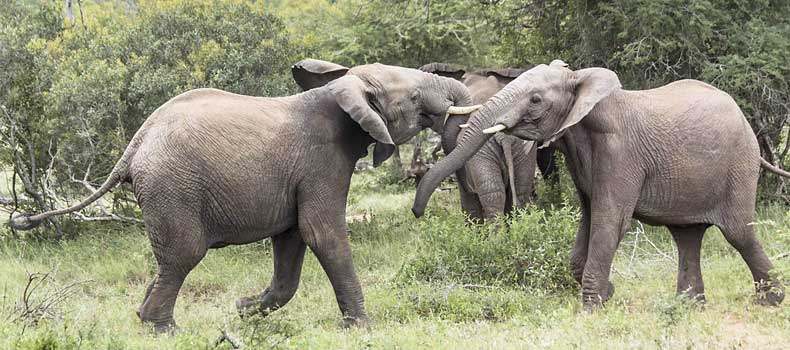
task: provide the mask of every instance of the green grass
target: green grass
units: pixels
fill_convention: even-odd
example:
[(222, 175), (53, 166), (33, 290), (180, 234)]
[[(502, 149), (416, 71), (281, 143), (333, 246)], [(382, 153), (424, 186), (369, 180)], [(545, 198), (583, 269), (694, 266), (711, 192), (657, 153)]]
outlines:
[[(568, 252), (575, 224), (571, 205), (546, 219), (539, 209), (522, 213), (511, 225), (511, 231), (461, 226), (456, 192), (438, 192), (429, 209), (432, 216), (424, 220), (414, 220), (409, 210), (414, 190), (407, 185), (378, 185), (376, 172), (365, 172), (354, 176), (348, 214), (359, 216), (350, 225), (355, 262), (365, 293), (367, 310), (374, 321), (371, 330), (341, 328), (340, 314), (329, 282), (313, 255), (308, 252), (299, 291), (289, 304), (265, 319), (239, 320), (234, 305), (235, 298), (260, 292), (268, 284), (272, 269), (269, 241), (213, 250), (188, 277), (176, 305), (175, 316), (181, 328), (177, 335), (156, 337), (134, 315), (156, 266), (146, 237), (140, 228), (108, 224), (82, 225), (78, 237), (60, 242), (4, 239), (0, 244), (0, 349), (230, 349), (229, 344), (212, 345), (223, 330), (244, 342), (246, 349), (271, 348), (301, 349), (308, 348), (415, 348), (512, 349), (531, 348), (576, 349), (644, 348), (785, 348), (790, 339), (790, 307), (765, 308), (753, 305), (752, 280), (746, 265), (715, 229), (708, 230), (703, 247), (703, 266), (708, 302), (703, 308), (674, 297), (676, 269), (674, 246), (666, 230), (635, 225), (620, 244), (612, 275), (617, 291), (605, 309), (589, 315), (581, 311), (578, 286), (561, 284), (552, 286), (548, 274), (568, 267), (547, 268), (544, 275), (519, 274), (506, 258), (523, 249), (527, 256), (554, 264)], [(37, 290), (33, 303), (48, 293), (82, 280), (71, 297), (54, 307), (54, 313), (35, 325), (13, 320), (28, 272), (52, 272), (53, 278)], [(769, 257), (790, 251), (790, 214), (788, 208), (776, 205), (761, 208), (756, 228)], [(532, 225), (557, 229), (564, 238), (553, 245), (518, 235)], [(780, 274), (790, 277), (790, 256), (773, 260)], [(425, 278), (414, 271), (442, 271), (450, 272), (441, 278)], [(501, 246), (514, 236), (521, 240), (511, 248)]]

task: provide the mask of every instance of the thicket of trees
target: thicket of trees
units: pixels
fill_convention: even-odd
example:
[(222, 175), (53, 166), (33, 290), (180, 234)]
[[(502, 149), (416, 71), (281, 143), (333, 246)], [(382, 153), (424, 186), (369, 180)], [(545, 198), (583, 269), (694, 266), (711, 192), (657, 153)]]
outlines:
[[(164, 101), (186, 90), (201, 87), (214, 87), (244, 94), (268, 96), (296, 93), (288, 67), (303, 57), (321, 58), (350, 66), (374, 61), (414, 68), (433, 61), (444, 61), (471, 68), (525, 65), (561, 58), (575, 67), (604, 66), (618, 72), (627, 89), (650, 88), (683, 78), (696, 78), (711, 83), (735, 96), (757, 133), (764, 157), (790, 169), (788, 122), (790, 118), (790, 26), (790, 2), (783, 0), (378, 0), (134, 0), (31, 1), (10, 0), (0, 7), (0, 167), (16, 170), (25, 199), (17, 203), (25, 209), (45, 209), (85, 191), (86, 184), (101, 183), (143, 120)], [(790, 190), (774, 177), (763, 178), (764, 194), (789, 198)], [(129, 195), (118, 191), (114, 206)]]

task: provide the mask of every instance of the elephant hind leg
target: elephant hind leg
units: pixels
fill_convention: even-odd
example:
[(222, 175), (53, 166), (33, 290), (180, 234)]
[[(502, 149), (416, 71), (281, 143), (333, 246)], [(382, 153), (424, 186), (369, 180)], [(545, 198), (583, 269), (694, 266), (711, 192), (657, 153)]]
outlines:
[(270, 285), (259, 295), (241, 298), (235, 303), (241, 316), (248, 316), (260, 313), (265, 316), (287, 304), (292, 298), (298, 288), (303, 261), (305, 253), (306, 245), (299, 234), (298, 229), (294, 227), (288, 231), (272, 237), (273, 250), (274, 270)]
[(700, 265), (700, 254), (701, 244), (708, 225), (700, 224), (701, 225), (681, 226), (668, 226), (678, 249), (679, 259), (677, 285), (677, 294), (687, 296), (694, 300), (705, 301), (704, 288)]
[(784, 300), (784, 293), (783, 288), (780, 282), (771, 278), (769, 271), (773, 269), (773, 266), (756, 237), (753, 230), (753, 226), (747, 224), (752, 220), (742, 220), (737, 222), (729, 222), (722, 225), (718, 225), (727, 240), (740, 254), (748, 266), (753, 276), (757, 295), (755, 302), (761, 305), (768, 305), (773, 306), (778, 305)]
[(174, 307), (180, 289), (187, 275), (205, 256), (207, 249), (204, 239), (204, 230), (181, 224), (173, 224), (161, 229), (147, 226), (154, 254), (158, 264), (158, 272), (148, 289), (146, 298), (139, 309), (138, 315), (143, 322), (153, 324), (155, 331), (161, 333), (174, 330), (176, 326), (173, 316)]

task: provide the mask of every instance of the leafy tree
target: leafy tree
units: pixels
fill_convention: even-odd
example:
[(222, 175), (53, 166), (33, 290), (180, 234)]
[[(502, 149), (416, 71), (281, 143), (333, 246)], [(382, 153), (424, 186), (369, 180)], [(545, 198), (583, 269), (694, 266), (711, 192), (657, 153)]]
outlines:
[(89, 184), (103, 181), (135, 132), (150, 113), (167, 100), (180, 93), (195, 88), (212, 87), (243, 94), (264, 96), (288, 94), (296, 90), (287, 71), (300, 49), (289, 40), (282, 22), (262, 5), (238, 0), (166, 1), (139, 1), (133, 9), (124, 2), (84, 3), (85, 26), (64, 23), (62, 3), (48, 0), (34, 6), (24, 2), (13, 2), (0, 8), (0, 60), (7, 69), (0, 71), (0, 99), (3, 105), (3, 123), (0, 129), (6, 135), (6, 144), (0, 148), (0, 163), (15, 167), (23, 181), (23, 189), (32, 200), (37, 210), (64, 204), (60, 198), (82, 197), (74, 191), (81, 190), (87, 178)]

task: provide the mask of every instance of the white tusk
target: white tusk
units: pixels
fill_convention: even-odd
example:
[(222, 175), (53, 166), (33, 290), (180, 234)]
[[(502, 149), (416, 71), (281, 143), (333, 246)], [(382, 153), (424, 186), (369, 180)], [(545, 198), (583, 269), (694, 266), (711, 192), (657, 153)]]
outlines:
[(507, 128), (505, 125), (501, 124), (498, 124), (494, 126), (483, 130), (483, 133), (488, 134), (493, 134), (501, 131), (506, 129)]
[(450, 106), (447, 111), (448, 114), (469, 114), (475, 111), (481, 107), (481, 105), (475, 105), (471, 106), (459, 107), (454, 106)]
[(463, 129), (464, 128), (470, 127), (468, 126), (470, 125), (466, 123), (464, 124), (460, 124), (459, 127)]

